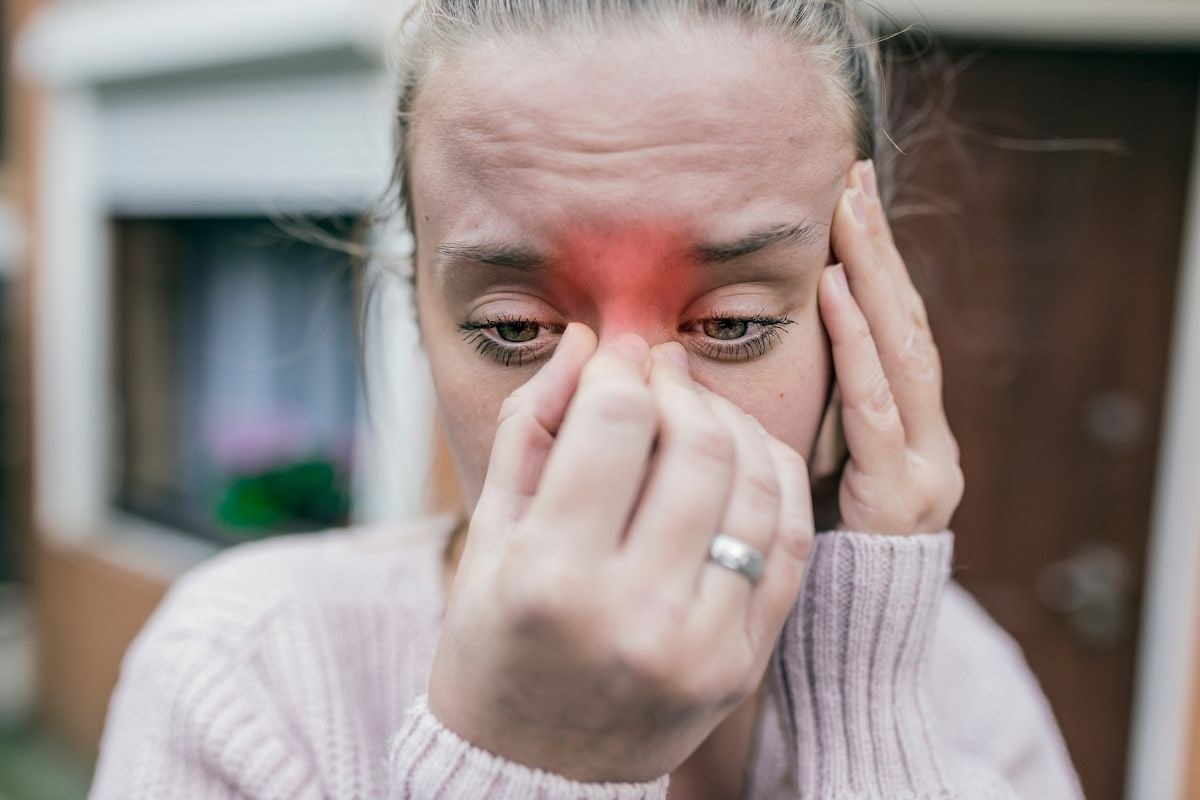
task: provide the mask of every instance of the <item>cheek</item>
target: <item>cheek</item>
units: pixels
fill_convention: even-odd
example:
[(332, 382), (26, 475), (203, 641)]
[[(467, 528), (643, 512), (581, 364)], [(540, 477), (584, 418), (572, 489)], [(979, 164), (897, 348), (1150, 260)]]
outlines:
[(422, 335), (433, 381), (439, 417), (455, 462), (467, 507), (472, 508), (482, 486), (495, 434), (499, 409), (505, 398), (527, 378), (523, 370), (498, 370), (490, 367), (469, 348), (462, 347), (457, 337), (445, 333), (448, 322), (442, 309), (435, 303), (421, 301), (419, 305), (422, 324)]
[(770, 356), (734, 369), (723, 367), (709, 368), (693, 376), (711, 390), (733, 401), (744, 411), (752, 415), (774, 436), (790, 446), (806, 458), (810, 457), (823, 415), (832, 376), (832, 365), (827, 338), (818, 318), (807, 315), (790, 332)]
[(500, 406), (510, 390), (474, 380), (473, 373), (466, 364), (456, 363), (454, 356), (440, 360), (431, 351), (430, 361), (437, 401), (438, 414), (457, 469), (462, 491), (469, 508), (473, 507), (483, 484), (497, 425), (497, 417)]

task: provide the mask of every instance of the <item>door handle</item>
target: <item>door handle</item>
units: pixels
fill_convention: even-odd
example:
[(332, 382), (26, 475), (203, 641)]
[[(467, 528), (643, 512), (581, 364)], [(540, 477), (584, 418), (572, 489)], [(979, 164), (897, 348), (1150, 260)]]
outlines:
[(1113, 546), (1099, 542), (1087, 542), (1067, 558), (1044, 567), (1036, 578), (1036, 593), (1043, 605), (1059, 614), (1078, 641), (1091, 648), (1106, 649), (1117, 645), (1130, 627), (1129, 602), (1133, 576), (1127, 558)]

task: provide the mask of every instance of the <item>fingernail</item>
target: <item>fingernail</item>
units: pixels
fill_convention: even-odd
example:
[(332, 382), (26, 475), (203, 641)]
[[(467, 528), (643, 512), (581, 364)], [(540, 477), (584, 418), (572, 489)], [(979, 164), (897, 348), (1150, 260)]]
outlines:
[(867, 224), (867, 212), (864, 198), (862, 190), (857, 187), (850, 191), (850, 202), (854, 216), (860, 227), (865, 228)]
[(878, 199), (878, 188), (875, 168), (873, 160), (869, 159), (865, 162), (866, 166), (863, 170), (863, 183), (867, 196), (873, 200)]
[(648, 346), (644, 339), (634, 334), (626, 333), (605, 345), (613, 351), (640, 364), (645, 362), (649, 352)]
[[(586, 347), (585, 342), (590, 338), (590, 330), (586, 324), (579, 322), (570, 322), (564, 329), (559, 341), (553, 352), (552, 359), (564, 357), (568, 354), (578, 354)], [(596, 349), (594, 338), (588, 354)]]
[(688, 356), (682, 345), (676, 342), (670, 342), (662, 346), (662, 352), (677, 366), (682, 370), (687, 371), (689, 367)]
[(572, 322), (567, 324), (563, 331), (558, 345), (555, 351), (556, 354), (566, 346), (572, 345), (579, 334), (579, 323)]
[(828, 268), (832, 271), (832, 276), (835, 287), (840, 293), (849, 294), (849, 288), (843, 264), (839, 263)]

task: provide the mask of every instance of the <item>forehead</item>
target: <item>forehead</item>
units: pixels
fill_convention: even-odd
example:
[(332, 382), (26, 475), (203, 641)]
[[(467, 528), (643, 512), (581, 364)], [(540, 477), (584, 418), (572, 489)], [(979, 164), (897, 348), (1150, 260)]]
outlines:
[(840, 96), (822, 66), (803, 49), (770, 32), (714, 23), (653, 32), (615, 31), (583, 41), (504, 38), (485, 42), (435, 67), (423, 89), (412, 125), (410, 171), (419, 225), (438, 239), (474, 232), (549, 241), (564, 229), (653, 221), (686, 235), (702, 232), (710, 237), (738, 231), (756, 221), (828, 217), (853, 151), (849, 131), (848, 100)]

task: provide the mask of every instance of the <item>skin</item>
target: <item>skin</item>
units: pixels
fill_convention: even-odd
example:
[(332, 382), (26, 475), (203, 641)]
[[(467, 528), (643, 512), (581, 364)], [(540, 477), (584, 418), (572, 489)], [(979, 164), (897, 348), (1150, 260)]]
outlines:
[[(630, 331), (654, 344), (674, 339), (690, 347), (694, 379), (737, 402), (785, 441), (806, 454), (820, 421), (831, 375), (828, 347), (816, 304), (816, 282), (830, 255), (828, 224), (855, 153), (828, 91), (820, 82), (793, 81), (784, 76), (812, 70), (783, 43), (749, 40), (742, 31), (717, 29), (685, 38), (622, 42), (629, 58), (614, 63), (611, 53), (483, 47), (431, 77), (415, 124), (411, 168), (417, 225), (419, 310), (437, 393), (469, 508), (479, 494), (502, 400), (534, 373), (541, 362), (506, 368), (475, 357), (454, 325), (466, 319), (503, 314), (527, 316), (549, 325), (583, 321), (605, 342)], [(716, 362), (697, 350), (704, 337), (679, 331), (702, 317), (763, 312), (795, 320), (772, 351), (754, 360)], [(461, 241), (524, 241), (555, 256), (559, 274), (536, 282), (497, 267), (457, 262), (435, 264), (437, 246)], [(688, 276), (683, 244), (699, 241), (728, 242), (758, 229), (811, 222), (814, 234)], [(664, 277), (677, 286), (681, 272), (688, 286), (663, 296)], [(631, 90), (652, 93), (645, 102), (629, 102)], [(637, 297), (662, 299), (650, 307), (639, 306)], [(549, 329), (541, 334), (548, 344), (558, 335)]]
[[(589, 46), (483, 44), (435, 69), (417, 106), (410, 164), (417, 232), (418, 309), (439, 401), (472, 520), (450, 595), (430, 689), (430, 706), (445, 724), (473, 743), (511, 759), (584, 780), (646, 780), (671, 771), (673, 797), (734, 796), (740, 788), (765, 662), (798, 593), (813, 537), (806, 465), (831, 381), (837, 377), (851, 458), (840, 490), (842, 529), (903, 536), (945, 528), (963, 492), (957, 449), (942, 412), (940, 367), (922, 304), (894, 247), (869, 163), (856, 163), (842, 102), (802, 54), (783, 42), (728, 26), (645, 37), (625, 35)], [(705, 560), (713, 530), (726, 530), (765, 552), (768, 568), (757, 584)], [(711, 254), (751, 232), (786, 229), (794, 234), (750, 254), (713, 260)], [(530, 348), (503, 364), (475, 350), (513, 344), (514, 337)], [(766, 330), (777, 331), (763, 346), (717, 351)], [(785, 324), (728, 322), (737, 316), (790, 321)]]

